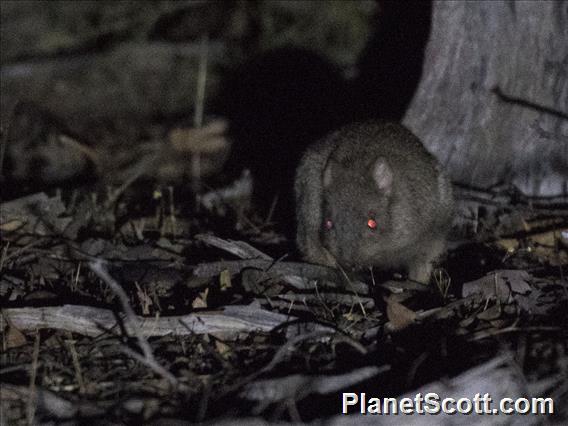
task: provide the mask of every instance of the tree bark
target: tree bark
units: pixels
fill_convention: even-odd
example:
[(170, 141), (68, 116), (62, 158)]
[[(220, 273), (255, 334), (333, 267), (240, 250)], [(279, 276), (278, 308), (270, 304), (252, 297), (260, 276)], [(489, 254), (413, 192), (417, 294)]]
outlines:
[(454, 2), (436, 1), (433, 5), (432, 32), (427, 46), (421, 81), (404, 119), (405, 124), (417, 134), (445, 166), (454, 182), (484, 188), (499, 184), (512, 184), (528, 196), (568, 195), (568, 1), (562, 0), (545, 2), (529, 1)]

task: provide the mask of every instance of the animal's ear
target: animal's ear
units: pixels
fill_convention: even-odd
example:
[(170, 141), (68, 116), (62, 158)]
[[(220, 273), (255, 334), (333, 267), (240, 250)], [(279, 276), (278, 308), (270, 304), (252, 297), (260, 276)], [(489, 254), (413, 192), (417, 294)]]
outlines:
[(392, 170), (388, 163), (383, 157), (379, 157), (374, 163), (372, 171), (372, 175), (373, 179), (379, 190), (387, 195), (389, 195), (391, 191), (393, 182), (393, 175)]
[(332, 176), (332, 169), (330, 161), (326, 166), (323, 173), (323, 186), (324, 188), (328, 188), (331, 184), (333, 179)]

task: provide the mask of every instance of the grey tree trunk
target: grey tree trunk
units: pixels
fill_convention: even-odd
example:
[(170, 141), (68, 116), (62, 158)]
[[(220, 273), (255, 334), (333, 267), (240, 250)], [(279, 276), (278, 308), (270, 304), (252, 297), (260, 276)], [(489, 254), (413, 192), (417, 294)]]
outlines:
[(568, 195), (568, 0), (555, 1), (516, 1), (434, 2), (432, 30), (426, 51), (422, 79), (403, 122), (422, 139), (428, 148), (445, 166), (454, 182), (483, 188), (502, 183), (513, 184), (525, 194), (537, 196)]

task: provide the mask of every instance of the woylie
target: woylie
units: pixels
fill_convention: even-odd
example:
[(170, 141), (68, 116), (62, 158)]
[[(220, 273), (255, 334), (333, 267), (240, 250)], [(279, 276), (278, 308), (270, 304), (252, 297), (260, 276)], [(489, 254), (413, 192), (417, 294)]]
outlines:
[(316, 142), (307, 149), (296, 172), (295, 185), (297, 232), (297, 245), (307, 261), (332, 266), (341, 266), (349, 269), (371, 267), (387, 270), (406, 270), (409, 279), (425, 283), (429, 281), (433, 263), (443, 252), (453, 213), (453, 202), (451, 185), (433, 156), (428, 153), (418, 138), (403, 126), (395, 123), (372, 121), (348, 125)]

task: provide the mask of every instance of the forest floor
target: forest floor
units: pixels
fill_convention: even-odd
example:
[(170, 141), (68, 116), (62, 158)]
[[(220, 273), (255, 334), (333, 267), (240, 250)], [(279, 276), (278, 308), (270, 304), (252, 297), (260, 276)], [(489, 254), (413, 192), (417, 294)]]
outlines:
[[(357, 421), (357, 417), (333, 417), (341, 413), (341, 392), (365, 393), (377, 397), (394, 397), (432, 391), (445, 395), (469, 395), (473, 389), (489, 392), (493, 398), (524, 396), (552, 397), (555, 401), (553, 421), (566, 419), (568, 356), (568, 285), (565, 277), (567, 260), (566, 206), (543, 209), (519, 199), (491, 197), (492, 203), (464, 189), (461, 213), (484, 204), (485, 217), (463, 220), (478, 236), (453, 242), (446, 258), (428, 287), (406, 281), (399, 274), (340, 272), (297, 261), (290, 243), (253, 209), (226, 202), (209, 206), (185, 187), (174, 188), (151, 182), (137, 182), (115, 190), (50, 190), (3, 202), (1, 262), (2, 333), (1, 376), (2, 411), (6, 424), (57, 421), (100, 421), (128, 423), (160, 419), (179, 422), (242, 421), (307, 421), (334, 419), (341, 424)], [(513, 228), (522, 222), (524, 229), (503, 236), (503, 224)]]

